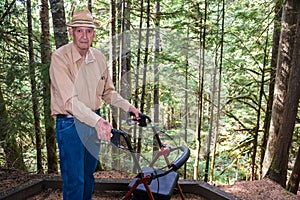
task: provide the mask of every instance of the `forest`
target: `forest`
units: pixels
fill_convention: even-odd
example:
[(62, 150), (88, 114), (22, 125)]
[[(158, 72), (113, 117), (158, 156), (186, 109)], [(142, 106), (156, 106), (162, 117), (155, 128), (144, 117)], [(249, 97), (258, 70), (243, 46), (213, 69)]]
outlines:
[[(267, 177), (293, 193), (297, 194), (300, 177), (300, 120), (299, 116), (300, 78), (300, 2), (296, 0), (145, 0), (138, 1), (124, 0), (73, 0), (42, 0), (38, 1), (26, 0), (0, 0), (0, 167), (19, 169), (28, 172), (44, 174), (59, 173), (59, 162), (55, 134), (55, 121), (50, 114), (50, 89), (49, 69), (52, 51), (71, 41), (67, 33), (67, 23), (76, 9), (88, 8), (101, 26), (98, 31), (92, 47), (99, 49), (105, 54), (116, 90), (146, 115), (150, 116), (166, 137), (176, 144), (185, 143), (191, 151), (191, 155), (182, 171), (185, 179), (200, 180), (214, 184), (218, 183), (229, 184), (239, 180), (259, 180)], [(126, 124), (127, 114), (105, 104), (101, 108), (101, 114), (112, 123), (115, 128), (133, 131)], [(99, 159), (99, 170), (107, 170), (112, 168), (101, 156), (106, 156), (104, 151)]]

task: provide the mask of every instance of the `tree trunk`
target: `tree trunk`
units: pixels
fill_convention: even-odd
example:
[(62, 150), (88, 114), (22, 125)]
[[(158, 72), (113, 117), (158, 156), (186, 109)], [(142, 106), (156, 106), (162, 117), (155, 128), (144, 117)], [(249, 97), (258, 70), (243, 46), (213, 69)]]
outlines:
[[(131, 44), (131, 35), (129, 34), (130, 28), (130, 14), (131, 4), (130, 0), (123, 0), (122, 3), (122, 7), (121, 11), (122, 11), (121, 29), (120, 52), (120, 58), (121, 68), (119, 72), (119, 87), (120, 93), (125, 99), (130, 100), (131, 88), (131, 75), (130, 71), (131, 67), (131, 52), (130, 48)], [(122, 124), (122, 119), (126, 119), (126, 117), (127, 113), (125, 113), (121, 110), (120, 109), (119, 124), (119, 128), (121, 128)]]
[[(198, 181), (198, 172), (200, 159), (201, 139), (202, 116), (203, 108), (203, 98), (204, 82), (205, 62), (205, 52), (206, 42), (205, 44), (206, 36), (206, 30), (207, 12), (208, 4), (207, 0), (205, 0), (205, 4), (204, 19), (203, 23), (198, 25), (199, 27), (203, 27), (203, 34), (200, 30), (199, 47), (200, 47), (199, 58), (199, 63), (198, 86), (198, 97), (197, 108), (198, 106), (197, 113), (197, 131), (196, 129), (197, 135), (197, 143), (196, 152), (197, 152), (195, 161), (194, 174), (194, 179)], [(201, 13), (200, 10), (198, 10), (198, 13)], [(200, 9), (200, 7), (196, 8)]]
[(215, 54), (214, 65), (212, 81), (211, 95), (211, 99), (209, 107), (210, 108), (209, 121), (209, 131), (208, 133), (206, 143), (207, 141), (207, 147), (205, 155), (206, 162), (205, 167), (204, 178), (204, 182), (208, 182), (209, 173), (210, 163), (211, 144), (213, 134), (216, 130), (214, 126), (215, 118), (215, 108), (216, 90), (216, 83), (217, 69), (218, 61), (217, 63), (218, 53), (218, 45), (215, 49)]
[(282, 14), (282, 3), (278, 1), (277, 2), (275, 8), (274, 26), (273, 35), (272, 55), (271, 58), (270, 74), (269, 93), (267, 103), (266, 113), (264, 122), (261, 152), (260, 172), (260, 176), (262, 176), (265, 174), (266, 170), (263, 164), (266, 150), (270, 127), (272, 108), (273, 101), (274, 97), (274, 92), (276, 73), (277, 60), (279, 47), (280, 33), (281, 22)]
[(156, 1), (156, 12), (155, 19), (156, 17), (155, 24), (155, 44), (154, 63), (154, 87), (153, 92), (154, 92), (153, 96), (154, 110), (154, 123), (158, 123), (159, 121), (159, 79), (159, 61), (160, 43), (160, 2), (158, 1)]
[[(111, 43), (110, 56), (112, 71), (112, 80), (115, 86), (116, 86), (117, 82), (117, 60), (116, 45), (117, 47), (116, 40), (117, 35), (116, 28), (116, 0), (111, 0), (110, 3), (110, 9), (111, 27), (110, 31)], [(114, 114), (118, 112), (116, 108), (111, 107), (111, 111), (110, 120), (114, 128), (117, 128), (117, 121)]]
[(92, 0), (88, 0), (88, 9), (92, 14)]
[(260, 121), (262, 109), (262, 99), (264, 94), (265, 94), (264, 90), (265, 80), (265, 71), (268, 54), (268, 50), (267, 52), (268, 46), (268, 33), (265, 45), (264, 54), (264, 60), (263, 67), (261, 70), (262, 74), (261, 75), (261, 79), (260, 86), (258, 106), (257, 110), (257, 114), (256, 125), (254, 130), (253, 145), (253, 149), (251, 165), (251, 173), (250, 180), (252, 181), (256, 180), (257, 169), (258, 168), (256, 167), (261, 165), (256, 163), (257, 157), (257, 152), (259, 147), (258, 140), (260, 128)]
[(295, 26), (296, 22), (295, 5), (298, 0), (287, 0), (283, 8), (281, 33), (279, 45), (278, 55), (275, 84), (274, 93), (274, 99), (272, 107), (272, 111), (270, 128), (268, 141), (264, 161), (264, 170), (263, 177), (269, 168), (273, 159), (278, 155), (274, 154), (277, 147), (277, 141), (279, 141), (279, 128), (282, 124), (283, 102), (285, 102), (285, 98), (287, 89), (287, 83), (288, 77), (290, 70), (294, 39), (295, 35)]
[[(274, 153), (271, 164), (265, 176), (285, 187), (287, 178), (287, 170), (289, 155), (289, 150), (291, 145), (295, 122), (298, 109), (299, 100), (300, 94), (299, 86), (300, 86), (300, 49), (299, 51), (300, 40), (299, 36), (300, 32), (299, 26), (297, 26), (297, 31), (294, 32), (295, 36), (296, 36), (295, 43), (291, 43), (294, 48), (293, 53), (288, 52), (292, 57), (292, 62), (290, 62), (290, 66), (289, 70), (285, 69), (278, 74), (277, 70), (277, 76), (281, 75), (287, 71), (286, 77), (285, 84), (279, 85), (284, 87), (285, 90), (279, 90), (284, 93), (285, 93), (284, 100), (281, 105), (282, 111), (279, 116), (281, 120), (280, 127), (278, 127), (277, 135), (274, 148), (275, 148)], [(300, 1), (287, 1), (285, 6), (292, 6), (293, 10), (291, 10), (292, 16), (297, 18), (300, 14)], [(281, 83), (276, 82), (276, 86)]]
[(41, 39), (40, 43), (41, 51), (42, 72), (43, 92), (44, 116), (45, 120), (46, 136), (47, 155), (48, 165), (48, 173), (56, 173), (58, 169), (57, 162), (56, 145), (56, 141), (54, 125), (54, 120), (51, 116), (50, 107), (50, 82), (49, 69), (51, 57), (50, 54), (50, 49), (49, 16), (49, 6), (47, 0), (42, 0), (41, 3), (40, 17), (41, 25)]
[(296, 159), (293, 170), (292, 169), (292, 173), (288, 182), (287, 189), (289, 191), (295, 194), (297, 194), (299, 186), (300, 174), (300, 149), (299, 147)]
[[(143, 8), (144, 4), (144, 0), (141, 0), (140, 3), (140, 9), (139, 28), (138, 40), (137, 55), (137, 60), (136, 71), (135, 85), (134, 104), (136, 108), (138, 108), (139, 90), (139, 80), (140, 72), (139, 74), (141, 63), (141, 48), (142, 36), (143, 18), (144, 11)], [(141, 148), (141, 130), (139, 127), (138, 132), (138, 138), (137, 135), (137, 131), (138, 130), (134, 129), (134, 144), (135, 150), (140, 156)], [(136, 139), (137, 137), (137, 141)]]
[(38, 93), (36, 85), (37, 85), (35, 78), (35, 74), (34, 55), (34, 51), (32, 37), (33, 33), (32, 32), (32, 26), (31, 5), (31, 0), (27, 0), (27, 11), (28, 31), (28, 42), (29, 62), (29, 75), (31, 83), (32, 101), (32, 107), (34, 119), (34, 125), (35, 137), (36, 147), (37, 169), (37, 173), (43, 173), (42, 158), (42, 151), (41, 132), (40, 121), (38, 97)]
[(142, 86), (141, 99), (140, 111), (143, 113), (144, 113), (145, 103), (146, 85), (147, 69), (148, 65), (149, 47), (149, 42), (150, 24), (150, 0), (147, 0), (147, 18), (146, 25), (147, 23), (146, 32), (146, 41), (144, 63), (143, 76), (142, 80), (143, 82)]
[[(184, 98), (185, 99), (184, 106), (184, 114), (183, 112), (184, 118), (184, 122), (183, 126), (184, 132), (184, 141), (187, 145), (188, 127), (189, 112), (188, 103), (188, 95), (189, 85), (188, 83), (189, 75), (188, 71), (189, 67), (189, 57), (188, 52), (185, 56), (185, 75), (184, 73), (185, 79), (185, 84), (184, 89), (185, 87)], [(183, 170), (183, 178), (185, 179), (187, 178), (187, 174), (186, 172), (187, 168), (187, 164), (185, 162)], [(190, 30), (188, 26), (187, 29), (187, 38), (189, 38), (190, 37), (189, 32)], [(186, 43), (187, 47), (185, 48), (189, 49), (189, 44), (188, 42)]]
[(56, 48), (58, 48), (68, 43), (68, 39), (66, 23), (64, 5), (64, 1), (62, 0), (49, 0), (51, 6), (51, 10), (53, 22), (54, 32), (54, 36)]
[(214, 173), (215, 163), (217, 148), (218, 141), (219, 135), (219, 131), (220, 123), (219, 125), (220, 117), (220, 112), (221, 96), (222, 76), (223, 55), (224, 35), (224, 31), (225, 11), (225, 2), (226, 1), (222, 0), (222, 13), (221, 20), (222, 20), (221, 24), (222, 28), (221, 31), (220, 48), (219, 67), (218, 87), (217, 98), (217, 103), (216, 126), (216, 130), (214, 136), (214, 140), (213, 145), (214, 143), (213, 151), (212, 155), (211, 168), (210, 182), (213, 183), (214, 179)]

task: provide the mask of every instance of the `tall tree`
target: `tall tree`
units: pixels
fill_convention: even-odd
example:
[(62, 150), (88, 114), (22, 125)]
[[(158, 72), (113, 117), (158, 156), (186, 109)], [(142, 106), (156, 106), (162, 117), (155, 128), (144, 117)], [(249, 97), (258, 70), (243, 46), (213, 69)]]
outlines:
[[(290, 19), (292, 23), (289, 25), (294, 25), (294, 27), (287, 30), (293, 30), (290, 34), (285, 30), (285, 24), (283, 24), (281, 36), (281, 45), (283, 46), (280, 51), (284, 51), (286, 47), (283, 40), (286, 36), (287, 33), (290, 37), (289, 45), (294, 48), (292, 48), (287, 51), (285, 56), (289, 56), (284, 66), (278, 66), (277, 71), (277, 77), (275, 85), (275, 95), (277, 94), (277, 103), (274, 100), (273, 111), (277, 118), (279, 125), (274, 133), (275, 134), (274, 149), (271, 159), (271, 164), (265, 176), (285, 187), (287, 178), (287, 170), (289, 155), (289, 151), (291, 144), (296, 116), (298, 109), (299, 97), (300, 93), (299, 88), (299, 65), (297, 56), (299, 56), (299, 46), (294, 46), (294, 44), (299, 45), (296, 35), (296, 26), (295, 18), (297, 21), (297, 15), (300, 11), (299, 8), (300, 2), (295, 0), (287, 0), (285, 3), (283, 13), (283, 21), (289, 22)], [(279, 98), (282, 101), (278, 102)], [(281, 112), (278, 112), (279, 107)], [(273, 112), (272, 114), (272, 121), (273, 119)], [(281, 98), (278, 97), (280, 95)]]
[(220, 18), (221, 22), (221, 27), (220, 46), (220, 50), (219, 63), (218, 85), (217, 98), (216, 113), (217, 111), (216, 118), (216, 127), (214, 135), (213, 147), (213, 151), (212, 155), (210, 181), (211, 182), (215, 181), (214, 180), (214, 172), (216, 157), (218, 140), (219, 136), (220, 126), (220, 117), (221, 109), (220, 111), (221, 103), (221, 96), (222, 76), (222, 71), (223, 59), (224, 39), (224, 31), (225, 11), (225, 0), (222, 0), (222, 5)]
[(299, 147), (297, 155), (292, 172), (290, 176), (290, 178), (288, 182), (287, 189), (289, 191), (295, 194), (297, 194), (299, 186), (300, 176), (300, 149)]
[(140, 110), (143, 114), (144, 113), (145, 105), (146, 86), (147, 72), (148, 65), (149, 49), (150, 25), (150, 12), (151, 4), (150, 0), (147, 0), (147, 6), (146, 13), (147, 17), (146, 20), (146, 35), (145, 52), (144, 63), (142, 83), (141, 100)]
[(250, 180), (252, 181), (256, 179), (257, 169), (257, 161), (256, 163), (257, 157), (257, 153), (259, 146), (258, 139), (259, 141), (260, 124), (262, 108), (262, 103), (263, 97), (265, 93), (264, 91), (265, 79), (265, 75), (268, 53), (267, 48), (268, 50), (268, 37), (267, 37), (265, 45), (264, 57), (264, 61), (263, 66), (261, 70), (261, 77), (259, 93), (258, 101), (257, 106), (258, 106), (257, 111), (257, 115), (256, 124), (254, 128), (253, 145), (252, 156), (251, 167), (251, 171)]
[(200, 50), (199, 57), (198, 81), (198, 86), (197, 105), (197, 128), (196, 130), (197, 134), (196, 139), (197, 137), (196, 157), (194, 166), (194, 179), (198, 180), (198, 172), (200, 159), (201, 139), (201, 132), (203, 108), (203, 104), (204, 84), (205, 60), (206, 37), (207, 19), (208, 1), (206, 0), (205, 1), (204, 12), (204, 16), (202, 17), (199, 3), (196, 4), (196, 9), (200, 16), (201, 21), (200, 19), (201, 24), (198, 24), (198, 27), (200, 27), (199, 36), (200, 34), (199, 41), (199, 46)]
[(283, 9), (282, 19), (281, 36), (279, 46), (279, 52), (277, 62), (276, 77), (275, 82), (274, 95), (274, 99), (272, 107), (271, 123), (270, 125), (269, 136), (265, 156), (264, 160), (263, 177), (270, 166), (273, 159), (275, 155), (275, 150), (277, 146), (279, 128), (282, 122), (283, 104), (285, 101), (287, 86), (288, 75), (290, 71), (291, 61), (293, 48), (293, 44), (295, 33), (295, 26), (296, 22), (295, 7), (296, 0), (286, 0)]
[(160, 1), (156, 1), (155, 23), (155, 43), (154, 62), (154, 91), (153, 95), (154, 111), (154, 122), (157, 123), (158, 123), (159, 119), (159, 61), (160, 43)]
[(48, 169), (48, 173), (54, 173), (58, 171), (57, 160), (58, 162), (56, 151), (56, 139), (54, 125), (54, 120), (51, 116), (50, 107), (50, 82), (49, 69), (51, 57), (50, 49), (51, 50), (50, 42), (49, 19), (49, 6), (47, 0), (42, 0), (41, 3), (40, 15), (41, 27), (41, 37), (40, 42), (41, 52), (42, 72), (43, 94), (44, 116), (46, 132), (46, 143), (47, 151)]
[[(137, 56), (137, 61), (135, 73), (135, 77), (134, 100), (134, 104), (136, 108), (138, 108), (139, 90), (139, 80), (141, 64), (141, 50), (142, 36), (143, 18), (144, 11), (143, 7), (144, 3), (144, 0), (141, 0), (139, 6), (140, 4), (140, 10), (138, 34)], [(137, 137), (137, 131), (135, 128), (134, 130), (134, 140), (135, 148), (137, 153), (140, 154), (141, 150), (141, 138), (140, 133), (141, 135), (141, 129), (138, 130), (139, 132), (139, 136)], [(138, 138), (138, 141), (135, 139)]]
[[(11, 168), (15, 168), (20, 169), (26, 171), (27, 169), (26, 164), (25, 166), (23, 155), (17, 139), (18, 131), (15, 129), (14, 120), (10, 118), (11, 114), (9, 109), (13, 109), (8, 103), (8, 99), (5, 99), (6, 95), (12, 93), (15, 88), (11, 85), (17, 75), (15, 73), (15, 68), (20, 65), (18, 57), (21, 56), (17, 54), (21, 49), (18, 42), (15, 38), (21, 38), (23, 33), (19, 28), (15, 23), (14, 18), (18, 13), (18, 9), (16, 6), (16, 0), (10, 2), (6, 1), (1, 3), (0, 10), (0, 30), (1, 34), (0, 39), (2, 51), (2, 56), (0, 56), (1, 68), (1, 72), (0, 79), (4, 79), (3, 75), (5, 75), (6, 81), (6, 85), (1, 83), (0, 86), (0, 138), (1, 144), (0, 144), (4, 151), (4, 159), (6, 167)], [(2, 68), (4, 66), (8, 67), (8, 69)]]
[(32, 107), (34, 119), (34, 126), (35, 136), (36, 148), (37, 156), (36, 154), (37, 160), (37, 172), (39, 173), (43, 173), (42, 158), (42, 141), (41, 132), (40, 121), (38, 97), (38, 93), (36, 79), (35, 71), (34, 56), (34, 52), (32, 36), (33, 35), (32, 31), (32, 26), (31, 5), (31, 0), (27, 0), (27, 11), (28, 31), (28, 42), (29, 62), (29, 75), (31, 83), (32, 101)]
[(215, 132), (215, 101), (217, 92), (216, 91), (217, 80), (216, 80), (218, 64), (218, 47), (219, 45), (217, 43), (215, 50), (214, 62), (212, 80), (212, 86), (210, 96), (210, 103), (209, 108), (210, 112), (209, 117), (209, 131), (207, 137), (207, 141), (206, 139), (207, 145), (205, 155), (206, 162), (205, 166), (204, 179), (205, 182), (208, 182), (209, 172), (210, 158), (212, 138), (213, 136), (213, 132)]
[[(119, 87), (120, 93), (124, 98), (128, 100), (130, 99), (131, 89), (131, 44), (130, 25), (131, 21), (130, 20), (131, 4), (131, 0), (123, 0), (121, 3), (122, 7), (121, 12), (121, 32), (120, 37), (121, 35), (120, 44), (120, 55), (119, 55), (121, 66), (120, 65), (119, 78)], [(121, 127), (121, 120), (120, 119), (124, 119), (126, 118), (125, 113), (120, 110), (120, 112), (119, 127)]]
[(56, 48), (58, 48), (68, 43), (67, 29), (66, 24), (65, 14), (64, 5), (64, 0), (49, 0), (51, 6), (51, 10), (53, 22), (54, 32), (54, 36)]
[(274, 14), (275, 12), (274, 19), (273, 39), (272, 46), (272, 51), (270, 67), (270, 77), (269, 88), (269, 92), (266, 111), (263, 128), (263, 134), (261, 147), (261, 151), (260, 172), (260, 176), (262, 176), (264, 170), (266, 171), (263, 166), (266, 149), (270, 126), (272, 109), (273, 100), (274, 96), (274, 92), (276, 73), (277, 60), (279, 47), (280, 35), (281, 26), (282, 10), (282, 3), (281, 1), (277, 1), (276, 0)]
[[(111, 0), (110, 3), (110, 19), (111, 23), (110, 30), (110, 39), (111, 37), (110, 44), (110, 55), (112, 74), (112, 80), (115, 86), (117, 83), (117, 39), (117, 7), (116, 0)], [(115, 113), (117, 113), (117, 109), (112, 107), (111, 108), (111, 112), (110, 119), (112, 123), (113, 127), (117, 127), (117, 121), (116, 116), (112, 115)]]

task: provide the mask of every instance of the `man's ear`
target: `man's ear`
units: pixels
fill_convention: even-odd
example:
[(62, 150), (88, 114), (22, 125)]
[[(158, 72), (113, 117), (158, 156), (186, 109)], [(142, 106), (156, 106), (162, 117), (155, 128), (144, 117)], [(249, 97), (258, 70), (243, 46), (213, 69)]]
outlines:
[(94, 30), (93, 38), (97, 37), (96, 36), (96, 30)]
[(72, 40), (73, 38), (73, 28), (71, 26), (68, 30), (69, 34), (71, 38)]

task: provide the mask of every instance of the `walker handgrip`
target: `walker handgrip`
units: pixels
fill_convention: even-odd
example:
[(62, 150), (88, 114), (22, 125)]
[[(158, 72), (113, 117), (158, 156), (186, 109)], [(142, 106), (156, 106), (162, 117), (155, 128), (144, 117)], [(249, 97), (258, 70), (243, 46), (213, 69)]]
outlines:
[(115, 129), (113, 129), (111, 130), (112, 136), (110, 141), (111, 141), (115, 146), (120, 147), (120, 137), (121, 135), (124, 139), (126, 143), (127, 147), (130, 152), (133, 152), (133, 149), (127, 134), (123, 131)]
[[(148, 116), (144, 114), (140, 113), (139, 115), (139, 119), (130, 119), (133, 120), (138, 121), (138, 125), (142, 127), (146, 127), (148, 123), (152, 123), (151, 122), (151, 118)], [(131, 112), (129, 113), (131, 116), (135, 116), (135, 114)], [(147, 121), (148, 119), (148, 122)]]
[(127, 146), (127, 150), (129, 150), (130, 151), (135, 164), (136, 167), (137, 165), (138, 171), (141, 171), (141, 169), (138, 163), (138, 160), (135, 154), (135, 152), (130, 142), (130, 140), (128, 136), (128, 134), (121, 130), (113, 129), (111, 131), (112, 135), (111, 140), (112, 145), (113, 144), (119, 148), (123, 148), (122, 147), (120, 143), (120, 139), (121, 135), (123, 137), (125, 141)]
[(177, 147), (183, 151), (183, 154), (176, 160), (171, 164), (171, 168), (175, 171), (181, 167), (181, 166), (185, 164), (188, 159), (190, 155), (190, 151), (189, 148), (185, 147), (187, 146), (181, 145), (183, 146)]

